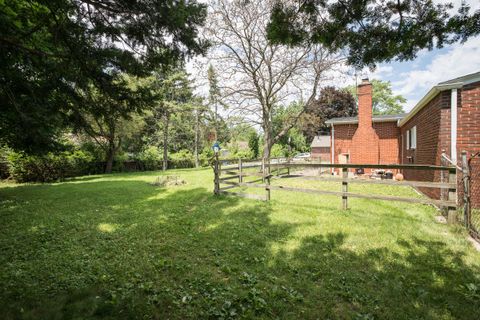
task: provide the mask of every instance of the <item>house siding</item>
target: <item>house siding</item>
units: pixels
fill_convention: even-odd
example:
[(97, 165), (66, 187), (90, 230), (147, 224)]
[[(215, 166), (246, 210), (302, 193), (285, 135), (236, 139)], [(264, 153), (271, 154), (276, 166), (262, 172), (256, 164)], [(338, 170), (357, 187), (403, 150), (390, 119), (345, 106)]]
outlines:
[(400, 128), (398, 128), (396, 120), (391, 122), (379, 122), (373, 123), (373, 131), (379, 139), (374, 141), (378, 146), (379, 152), (377, 160), (373, 161), (367, 157), (362, 157), (363, 152), (358, 152), (360, 156), (352, 157), (352, 156), (355, 151), (354, 145), (357, 144), (361, 146), (361, 148), (371, 147), (368, 143), (373, 143), (372, 140), (364, 135), (354, 141), (353, 137), (357, 134), (358, 124), (340, 124), (334, 125), (334, 131), (335, 139), (334, 143), (335, 147), (334, 154), (335, 163), (338, 163), (338, 156), (341, 154), (349, 154), (351, 157), (351, 163), (371, 163), (375, 164), (379, 163), (386, 164), (395, 164), (399, 163), (399, 142), (398, 138), (400, 133)]
[[(450, 150), (450, 108), (450, 91), (442, 91), (405, 124), (400, 128), (401, 136), (401, 162), (404, 164), (435, 164), (440, 165), (440, 160), (442, 149), (446, 149), (447, 154)], [(441, 172), (437, 170), (436, 171), (424, 170), (402, 170), (406, 180), (433, 181), (441, 181)], [(406, 150), (406, 136), (407, 130), (411, 130), (415, 125), (417, 129), (417, 142), (416, 149)], [(440, 190), (435, 188), (420, 188), (420, 191), (431, 197), (438, 199), (440, 196)]]
[(331, 161), (330, 156), (330, 147), (312, 147), (311, 150), (311, 158), (314, 158), (312, 159), (317, 160), (319, 157), (322, 162), (329, 162)]
[[(460, 90), (458, 99), (459, 103), (457, 135), (457, 159), (461, 162), (461, 153), (464, 149), (469, 155), (475, 153), (480, 152), (480, 82), (476, 82), (465, 86)], [(471, 201), (473, 207), (480, 207), (480, 160), (478, 157), (471, 160)], [(463, 186), (459, 178), (459, 196), (460, 202), (462, 202)]]

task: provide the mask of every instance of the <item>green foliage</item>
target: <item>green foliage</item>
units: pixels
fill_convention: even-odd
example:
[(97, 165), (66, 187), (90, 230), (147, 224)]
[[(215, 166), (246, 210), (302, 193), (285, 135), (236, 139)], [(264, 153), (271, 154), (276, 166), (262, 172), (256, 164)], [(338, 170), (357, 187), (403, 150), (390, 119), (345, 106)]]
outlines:
[(271, 149), (271, 156), (272, 158), (287, 157), (288, 155), (288, 150), (284, 145), (278, 144), (274, 144)]
[(158, 147), (154, 146), (149, 146), (142, 150), (136, 157), (136, 159), (142, 162), (144, 166), (145, 170), (158, 170), (161, 166), (161, 164), (163, 156), (162, 152)]
[(299, 121), (298, 126), (303, 134), (304, 134), (308, 142), (311, 142), (316, 135), (321, 131), (329, 130), (325, 122), (329, 119), (337, 117), (344, 117), (355, 116), (357, 113), (356, 103), (353, 95), (347, 90), (340, 90), (334, 87), (326, 87), (321, 89), (319, 94), (319, 98), (312, 102), (305, 111)]
[(299, 4), (280, 1), (276, 1), (267, 30), (268, 36), (272, 42), (293, 45), (305, 45), (310, 42), (322, 44), (332, 50), (346, 50), (348, 54), (348, 63), (360, 67), (367, 65), (372, 66), (380, 62), (387, 62), (394, 59), (402, 61), (414, 59), (418, 52), (423, 49), (431, 50), (435, 47), (440, 48), (447, 44), (451, 44), (458, 41), (463, 41), (480, 33), (480, 9), (471, 14), (469, 4), (463, 3), (457, 14), (451, 13), (452, 4), (438, 4), (433, 1), (413, 0), (392, 2), (388, 1), (367, 1), (348, 0), (344, 1), (303, 1)]
[(84, 93), (94, 90), (100, 95), (121, 104), (126, 100), (136, 99), (127, 83), (118, 81), (118, 74), (131, 74), (137, 76), (146, 76), (154, 69), (163, 69), (176, 64), (187, 56), (205, 51), (206, 43), (198, 39), (198, 27), (202, 25), (206, 16), (206, 6), (195, 1), (82, 1), (61, 0), (55, 1), (41, 1), (13, 0), (0, 2), (1, 21), (0, 26), (0, 75), (0, 99), (2, 106), (0, 117), (0, 142), (16, 149), (41, 153), (58, 147), (56, 141), (69, 126), (82, 124), (81, 118), (85, 112), (90, 113), (94, 110), (99, 114), (109, 114), (102, 103), (93, 103), (92, 95)]
[(64, 152), (56, 154), (52, 153), (39, 156), (27, 155), (23, 153), (11, 151), (8, 155), (9, 171), (12, 178), (19, 182), (50, 182), (65, 179), (63, 178), (87, 174), (89, 171), (91, 162), (93, 161), (93, 156), (84, 151), (77, 150), (72, 152)]
[(183, 149), (175, 153), (170, 154), (169, 159), (169, 168), (175, 169), (182, 168), (191, 168), (195, 167), (195, 163), (193, 154), (188, 150)]
[(255, 131), (250, 134), (248, 141), (249, 148), (251, 152), (252, 156), (253, 159), (257, 159), (259, 156), (259, 137), (256, 131)]
[[(377, 115), (392, 114), (399, 114), (404, 113), (403, 106), (406, 102), (406, 100), (403, 96), (399, 95), (394, 95), (392, 90), (390, 81), (372, 80), (372, 94), (373, 114)], [(349, 86), (346, 88), (352, 95), (356, 96), (356, 90), (357, 90), (355, 86)]]

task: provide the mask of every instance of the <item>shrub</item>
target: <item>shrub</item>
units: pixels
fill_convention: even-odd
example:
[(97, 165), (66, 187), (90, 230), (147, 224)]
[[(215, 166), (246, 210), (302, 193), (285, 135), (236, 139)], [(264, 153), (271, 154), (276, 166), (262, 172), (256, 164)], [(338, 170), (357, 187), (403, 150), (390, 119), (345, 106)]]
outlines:
[(172, 169), (175, 168), (175, 169), (182, 168), (191, 168), (195, 167), (195, 162), (193, 154), (188, 150), (183, 149), (176, 153), (171, 153), (169, 156), (168, 164), (168, 168)]
[(270, 153), (272, 158), (284, 157), (288, 156), (288, 150), (285, 146), (278, 144), (274, 144), (272, 147), (271, 151)]
[(160, 168), (161, 168), (162, 164), (163, 157), (162, 153), (157, 146), (150, 146), (140, 152), (137, 156), (137, 160), (141, 162), (144, 170), (156, 170)]
[(72, 152), (64, 152), (56, 154), (51, 153), (41, 156), (26, 155), (18, 152), (9, 152), (8, 157), (9, 173), (17, 182), (48, 182), (62, 180), (67, 177), (71, 177), (86, 174), (89, 168), (89, 164), (93, 161), (93, 156), (84, 151), (77, 150)]
[(8, 148), (6, 147), (0, 147), (0, 179), (5, 179), (9, 177), (10, 176), (8, 162), (8, 153), (10, 152)]

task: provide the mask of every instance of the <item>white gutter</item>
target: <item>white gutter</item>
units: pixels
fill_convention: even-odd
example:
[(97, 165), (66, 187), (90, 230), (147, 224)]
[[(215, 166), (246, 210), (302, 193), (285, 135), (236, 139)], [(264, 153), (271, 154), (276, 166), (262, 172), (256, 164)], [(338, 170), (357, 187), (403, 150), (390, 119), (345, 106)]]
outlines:
[(457, 162), (457, 110), (458, 112), (457, 105), (457, 90), (456, 88), (452, 88), (451, 93), (451, 113), (450, 130), (451, 135), (450, 136), (451, 142), (450, 147), (451, 145), (451, 159), (454, 164), (458, 163)]

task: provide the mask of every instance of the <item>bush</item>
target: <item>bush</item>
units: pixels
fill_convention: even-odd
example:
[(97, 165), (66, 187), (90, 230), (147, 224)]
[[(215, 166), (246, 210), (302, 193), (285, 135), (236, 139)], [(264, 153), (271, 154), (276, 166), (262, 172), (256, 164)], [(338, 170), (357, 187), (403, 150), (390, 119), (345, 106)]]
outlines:
[(90, 164), (93, 160), (93, 156), (84, 151), (77, 150), (72, 152), (64, 152), (57, 154), (49, 153), (43, 156), (34, 156), (16, 152), (9, 152), (8, 157), (9, 173), (17, 182), (50, 182), (65, 179), (63, 178), (87, 174), (90, 167)]
[(288, 155), (288, 149), (284, 146), (279, 144), (275, 144), (272, 146), (271, 153), (271, 157), (274, 158), (283, 157), (287, 157)]
[(176, 153), (172, 153), (169, 155), (168, 166), (169, 169), (190, 168), (196, 167), (195, 166), (195, 160), (193, 154), (188, 150), (183, 149)]
[(144, 170), (157, 170), (162, 167), (163, 156), (161, 151), (160, 151), (158, 147), (154, 146), (150, 146), (140, 152), (137, 156), (137, 160), (141, 162), (143, 166)]

